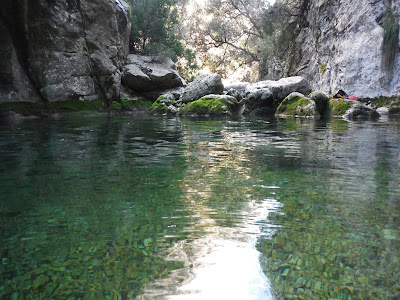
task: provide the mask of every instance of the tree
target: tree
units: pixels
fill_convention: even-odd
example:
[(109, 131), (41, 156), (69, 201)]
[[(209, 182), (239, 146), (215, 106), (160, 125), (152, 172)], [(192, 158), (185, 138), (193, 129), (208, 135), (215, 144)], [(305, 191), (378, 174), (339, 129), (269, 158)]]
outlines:
[(199, 6), (192, 14), (188, 14), (185, 24), (186, 32), (186, 41), (191, 47), (195, 49), (202, 61), (211, 71), (215, 71), (226, 77), (245, 66), (249, 66), (260, 61), (259, 43), (263, 39), (262, 20), (263, 12), (269, 8), (269, 2), (262, 0), (208, 0), (207, 4), (203, 7)]
[(132, 27), (130, 41), (130, 50), (134, 53), (158, 55), (160, 54), (168, 56), (175, 60), (182, 55), (184, 50), (179, 37), (176, 33), (175, 27), (179, 24), (177, 7), (176, 7), (178, 0), (131, 0), (132, 14)]

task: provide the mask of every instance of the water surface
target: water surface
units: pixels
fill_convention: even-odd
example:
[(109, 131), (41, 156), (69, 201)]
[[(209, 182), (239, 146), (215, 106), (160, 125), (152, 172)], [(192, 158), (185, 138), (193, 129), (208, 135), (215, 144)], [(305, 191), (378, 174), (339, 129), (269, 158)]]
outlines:
[(213, 120), (122, 116), (113, 118), (72, 116), (54, 120), (35, 120), (0, 124), (0, 218), (1, 232), (0, 299), (400, 299), (400, 229), (400, 121), (395, 120), (347, 122), (343, 120), (319, 121), (296, 119), (281, 120), (253, 119), (217, 119)]

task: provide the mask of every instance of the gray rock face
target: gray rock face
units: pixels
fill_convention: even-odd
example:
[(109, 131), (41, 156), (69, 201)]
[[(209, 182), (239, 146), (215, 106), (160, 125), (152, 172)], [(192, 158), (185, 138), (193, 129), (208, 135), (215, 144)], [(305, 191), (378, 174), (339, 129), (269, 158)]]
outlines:
[(204, 96), (211, 94), (222, 94), (224, 89), (221, 78), (218, 74), (204, 74), (199, 76), (185, 88), (185, 90), (182, 96), (182, 102), (186, 103), (197, 100)]
[(11, 77), (8, 87), (10, 91), (4, 93), (2, 88), (2, 99), (9, 97), (12, 101), (35, 98), (26, 97), (16, 86), (21, 76), (25, 78), (25, 85), (31, 86), (25, 91), (33, 90), (33, 94), (37, 94), (39, 98), (45, 101), (78, 100), (88, 100), (101, 97), (110, 101), (119, 98), (121, 76), (125, 58), (127, 54), (130, 28), (130, 17), (126, 10), (121, 8), (121, 4), (111, 0), (55, 0), (51, 2), (36, 0), (25, 1), (21, 0), (4, 0), (0, 9), (1, 15), (5, 21), (6, 29), (0, 26), (1, 35), (9, 34), (16, 58), (14, 63), (23, 75)]
[(0, 103), (5, 102), (15, 102), (19, 101), (26, 102), (36, 102), (40, 99), (35, 89), (32, 85), (29, 79), (19, 63), (16, 50), (12, 42), (11, 37), (0, 17), (0, 91)]
[(186, 83), (180, 76), (176, 70), (176, 67), (172, 60), (166, 57), (156, 57), (133, 55), (128, 55), (127, 65), (125, 67), (122, 79), (123, 84), (136, 92), (141, 93), (151, 92), (158, 94), (162, 94), (162, 91), (184, 86)]
[[(325, 1), (311, 1), (307, 16), (307, 27), (302, 29), (294, 42), (291, 53), (287, 60), (280, 64), (283, 69), (281, 73), (287, 76), (299, 75), (309, 80), (313, 90), (320, 90), (331, 96), (337, 89), (342, 89), (351, 95), (361, 98), (372, 98), (380, 96), (392, 97), (400, 95), (400, 54), (399, 50), (391, 70), (385, 70), (382, 65), (382, 48), (384, 33), (382, 22), (388, 9), (391, 8), (396, 14), (400, 16), (400, 1), (369, 1), (359, 0)], [(277, 65), (271, 62), (266, 69), (272, 69)]]

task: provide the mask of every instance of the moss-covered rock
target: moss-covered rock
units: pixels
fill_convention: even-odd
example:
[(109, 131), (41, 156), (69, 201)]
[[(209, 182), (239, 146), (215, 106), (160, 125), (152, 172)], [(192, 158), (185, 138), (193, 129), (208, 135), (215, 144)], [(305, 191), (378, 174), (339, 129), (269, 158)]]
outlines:
[(151, 112), (155, 114), (162, 114), (166, 113), (171, 114), (177, 114), (179, 110), (180, 104), (180, 102), (176, 100), (175, 99), (172, 95), (170, 96), (166, 95), (163, 95), (157, 98), (157, 99), (151, 106)]
[(333, 98), (329, 100), (331, 114), (334, 116), (338, 116), (343, 117), (350, 119), (361, 118), (379, 118), (379, 114), (373, 106), (367, 105), (359, 101), (350, 100), (346, 99), (339, 99)]
[(351, 108), (353, 100), (344, 99), (340, 98), (331, 98), (329, 101), (329, 105), (331, 114), (334, 116), (343, 116), (346, 112), (347, 110)]
[(204, 97), (197, 100), (184, 105), (180, 108), (180, 113), (184, 115), (237, 115), (240, 111), (240, 105), (236, 98), (228, 95), (208, 95)]
[(319, 118), (320, 116), (315, 101), (307, 97), (300, 93), (295, 92), (287, 96), (278, 107), (275, 114), (278, 117), (315, 117)]
[(120, 111), (134, 111), (141, 110), (145, 111), (149, 109), (153, 103), (149, 101), (149, 100), (145, 98), (139, 97), (140, 98), (130, 99), (123, 99), (120, 101), (113, 101), (111, 107), (113, 110)]

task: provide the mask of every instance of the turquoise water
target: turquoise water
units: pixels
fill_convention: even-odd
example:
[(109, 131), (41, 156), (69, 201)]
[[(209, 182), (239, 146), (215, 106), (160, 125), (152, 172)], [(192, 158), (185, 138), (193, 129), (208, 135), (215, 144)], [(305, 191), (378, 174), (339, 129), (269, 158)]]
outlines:
[(343, 120), (319, 121), (296, 119), (281, 120), (255, 119), (180, 119), (122, 116), (110, 118), (103, 116), (70, 116), (55, 120), (32, 120), (0, 124), (0, 258), (0, 299), (400, 299), (400, 121), (395, 120), (348, 122)]

